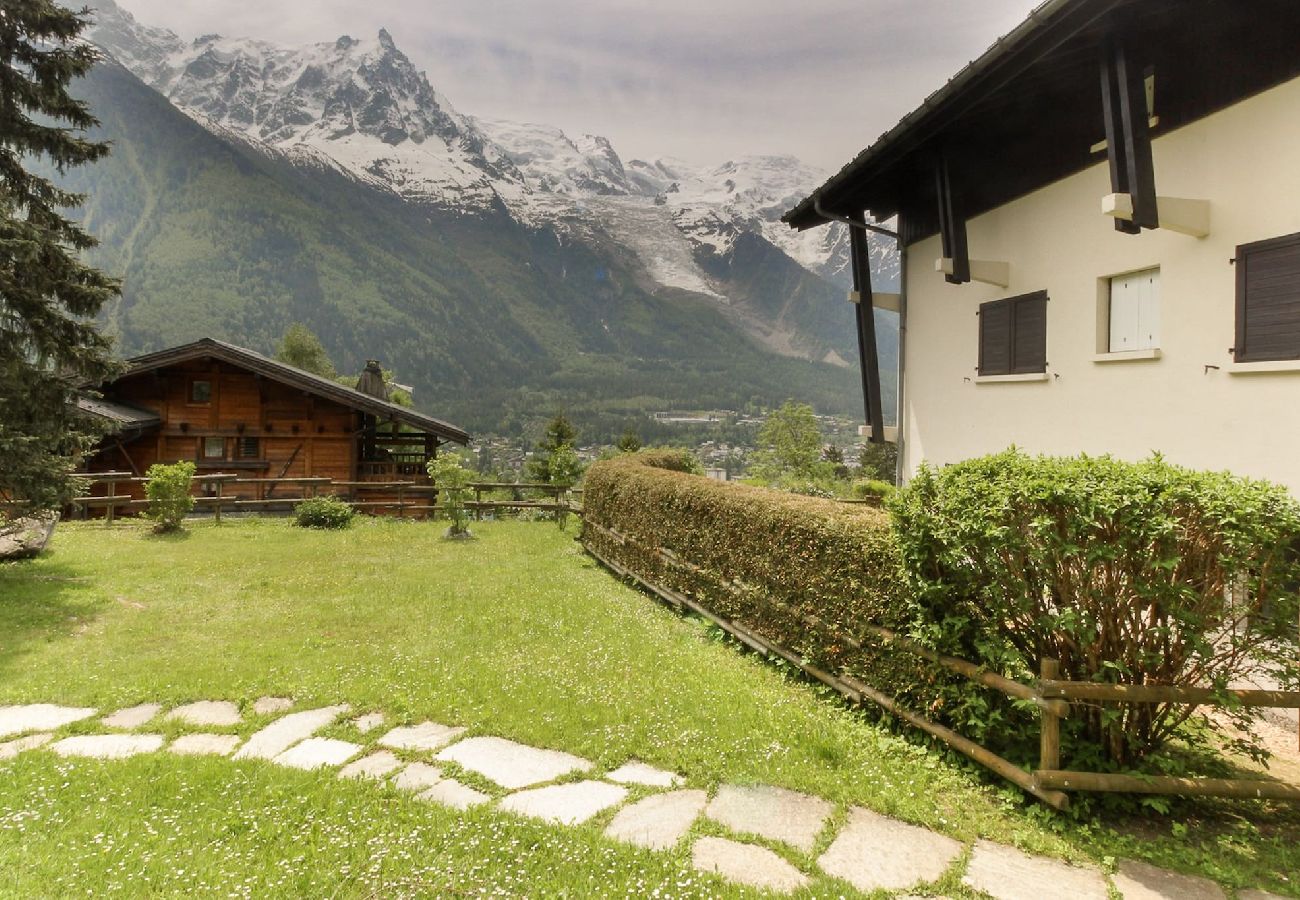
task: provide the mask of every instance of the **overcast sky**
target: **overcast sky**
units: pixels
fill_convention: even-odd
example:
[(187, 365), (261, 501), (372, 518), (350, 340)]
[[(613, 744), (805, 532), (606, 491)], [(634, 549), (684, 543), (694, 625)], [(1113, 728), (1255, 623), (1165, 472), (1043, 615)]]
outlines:
[(145, 24), (166, 26), (187, 39), (210, 32), (296, 44), (370, 35), (387, 26), (398, 44), (460, 111), (474, 115), (555, 124), (571, 134), (593, 133), (608, 136), (624, 159), (676, 156), (701, 165), (748, 153), (793, 154), (829, 170), (839, 167), (1027, 15), (1039, 0), (365, 0), (118, 0)]

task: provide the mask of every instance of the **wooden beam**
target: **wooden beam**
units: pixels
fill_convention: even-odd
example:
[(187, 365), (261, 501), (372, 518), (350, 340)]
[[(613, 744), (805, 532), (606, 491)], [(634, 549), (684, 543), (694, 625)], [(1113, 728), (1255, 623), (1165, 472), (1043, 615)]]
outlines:
[(965, 218), (954, 195), (947, 158), (941, 157), (936, 167), (936, 192), (939, 210), (940, 232), (944, 258), (952, 261), (952, 269), (945, 273), (947, 282), (954, 284), (966, 283), (971, 280), (970, 266)]
[[(879, 360), (874, 317), (874, 309), (858, 303), (855, 307), (861, 378), (864, 400), (865, 421), (871, 428), (870, 443), (884, 443), (882, 403)], [(850, 227), (850, 256), (854, 289), (860, 295), (872, 295), (869, 246), (867, 232), (862, 228)], [(865, 217), (861, 212), (851, 219), (860, 223), (865, 222)]]
[(1300, 801), (1300, 785), (1264, 780), (1201, 778), (1188, 778), (1168, 776), (1139, 776), (1039, 769), (1033, 773), (1033, 781), (1042, 790), (1064, 790), (1148, 794), (1225, 797), (1243, 799), (1267, 799)]
[[(883, 309), (901, 314), (901, 295), (897, 293), (890, 293), (872, 292), (872, 304), (875, 309)], [(848, 292), (848, 299), (851, 303), (860, 304), (862, 300), (862, 296), (860, 292), (853, 290)]]
[(1109, 40), (1103, 48), (1100, 69), (1107, 152), (1113, 194), (1131, 194), (1134, 208), (1130, 219), (1116, 219), (1116, 229), (1124, 233), (1137, 234), (1144, 228), (1152, 229), (1159, 226), (1159, 211), (1157, 205), (1154, 170), (1150, 138), (1145, 79), (1140, 69), (1132, 61), (1123, 44), (1117, 40)]
[[(968, 260), (968, 281), (974, 281), (993, 285), (1004, 288), (1009, 286), (1011, 277), (1010, 272), (1010, 263), (1002, 261), (980, 260)], [(956, 260), (945, 257), (937, 260), (935, 266), (936, 271), (952, 276), (956, 269)]]
[[(1159, 228), (1199, 238), (1207, 237), (1210, 232), (1210, 201), (1204, 200), (1160, 196), (1156, 198), (1158, 212)], [(1120, 220), (1134, 221), (1134, 200), (1131, 194), (1113, 193), (1102, 198), (1102, 213)]]

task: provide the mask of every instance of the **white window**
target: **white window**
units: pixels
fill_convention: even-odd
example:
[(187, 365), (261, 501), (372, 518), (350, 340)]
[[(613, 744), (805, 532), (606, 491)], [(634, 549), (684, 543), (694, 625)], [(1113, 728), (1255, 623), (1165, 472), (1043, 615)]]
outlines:
[(1113, 353), (1157, 349), (1160, 345), (1159, 268), (1110, 278), (1108, 315), (1109, 329), (1108, 352)]

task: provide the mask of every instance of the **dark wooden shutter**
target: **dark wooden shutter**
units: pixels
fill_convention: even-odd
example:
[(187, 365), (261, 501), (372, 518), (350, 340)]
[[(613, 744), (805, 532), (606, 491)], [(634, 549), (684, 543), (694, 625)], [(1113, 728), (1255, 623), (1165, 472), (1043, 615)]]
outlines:
[(1012, 305), (1006, 301), (995, 301), (981, 305), (979, 319), (980, 345), (978, 371), (981, 376), (1010, 374), (1012, 366)]
[(1012, 372), (1018, 374), (1041, 373), (1046, 371), (1046, 342), (1047, 296), (1045, 292), (1034, 293), (1014, 299), (1013, 357)]
[(1238, 247), (1236, 256), (1237, 276), (1237, 333), (1234, 359), (1238, 361), (1256, 361), (1300, 359), (1300, 233)]

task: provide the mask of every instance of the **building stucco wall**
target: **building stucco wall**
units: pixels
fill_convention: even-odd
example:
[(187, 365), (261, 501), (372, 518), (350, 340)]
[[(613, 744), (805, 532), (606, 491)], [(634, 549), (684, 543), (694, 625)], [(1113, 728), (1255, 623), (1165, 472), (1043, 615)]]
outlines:
[[(979, 283), (950, 286), (934, 268), (941, 246), (937, 236), (907, 247), (907, 317), (903, 465), (909, 476), (922, 461), (942, 465), (1016, 445), (1028, 451), (1056, 454), (1093, 453), (1138, 460), (1158, 450), (1173, 462), (1203, 469), (1221, 469), (1280, 482), (1300, 497), (1300, 371), (1235, 375), (1229, 351), (1235, 336), (1235, 273), (1230, 261), (1238, 245), (1300, 231), (1300, 78), (1154, 140), (1157, 194), (1211, 201), (1211, 234), (1201, 239), (1162, 230), (1121, 235), (1101, 212), (1101, 197), (1111, 192), (1104, 152), (1091, 169), (1055, 183), (968, 222), (970, 258), (1010, 262), (1012, 283), (1006, 289)], [(1049, 293), (1047, 337), (1049, 381), (1024, 383), (977, 383), (979, 303), (1044, 289)], [(1161, 359), (1097, 363), (1099, 278), (1155, 267), (1160, 267)]]

